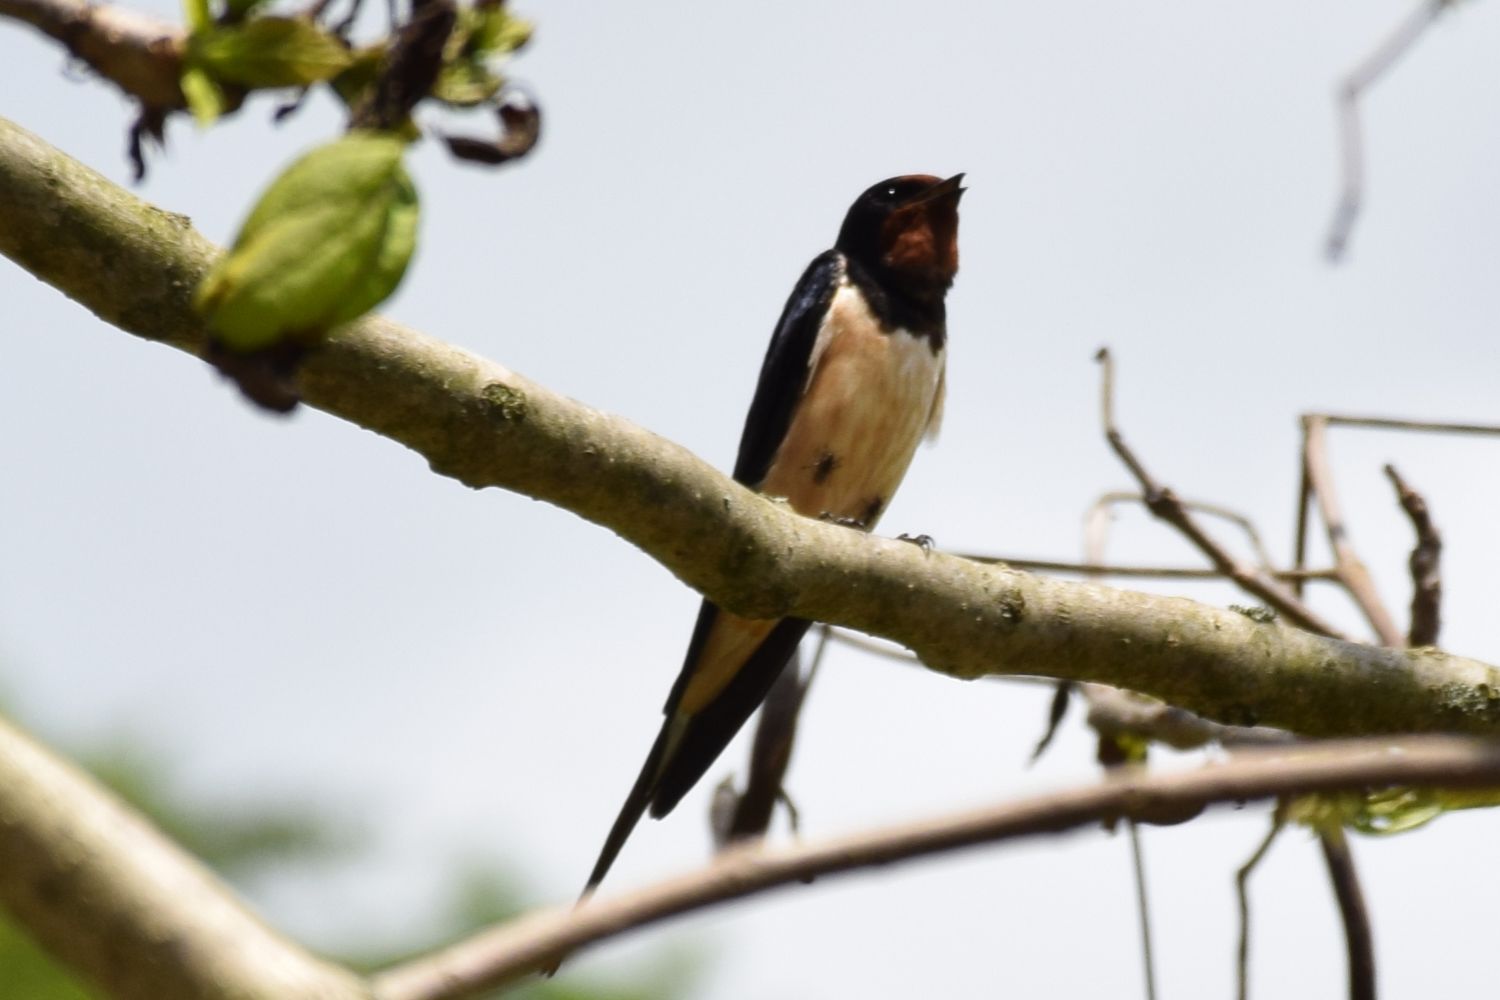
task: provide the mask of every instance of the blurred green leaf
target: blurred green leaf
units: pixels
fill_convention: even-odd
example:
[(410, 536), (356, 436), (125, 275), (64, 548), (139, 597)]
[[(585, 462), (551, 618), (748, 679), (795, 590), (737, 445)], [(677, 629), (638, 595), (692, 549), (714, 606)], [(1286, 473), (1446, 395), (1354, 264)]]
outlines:
[(225, 7), (229, 20), (234, 21), (241, 20), (255, 9), (270, 1), (268, 0), (226, 0)]
[(188, 38), (187, 59), (189, 65), (201, 67), (217, 80), (252, 87), (274, 87), (305, 86), (334, 77), (350, 65), (354, 59), (348, 48), (334, 35), (304, 17), (260, 17), (241, 23), (194, 31)]
[(28, 938), (16, 925), (0, 913), (0, 983), (3, 983), (4, 996), (27, 1000), (90, 1000), (90, 994)]
[(194, 303), (221, 344), (240, 353), (262, 350), (290, 337), (305, 341), (364, 314), (389, 296), (400, 282), (415, 247), (418, 212), (417, 194), (402, 164), (406, 140), (386, 133), (356, 131), (306, 154), (281, 174), (261, 196), (229, 252), (216, 263), (199, 287)]
[(491, 62), (519, 49), (529, 41), (532, 29), (529, 23), (513, 16), (500, 6), (462, 7), (456, 24), (445, 45), (443, 68), (433, 89), (433, 96), (447, 104), (469, 108), (492, 98), (503, 86), (503, 78), (491, 68)]
[(212, 24), (212, 17), (208, 0), (184, 0), (184, 19), (189, 32), (195, 32), (209, 28)]
[(362, 101), (377, 82), (384, 57), (384, 49), (380, 46), (368, 46), (353, 50), (349, 66), (329, 82), (332, 89), (347, 106), (353, 107)]
[(445, 63), (433, 87), (432, 96), (448, 104), (463, 107), (471, 107), (487, 101), (499, 91), (504, 81), (480, 63), (471, 61)]
[(179, 80), (179, 84), (191, 112), (197, 124), (201, 127), (209, 126), (224, 113), (226, 106), (226, 98), (221, 88), (209, 75), (200, 68), (190, 65), (183, 70)]
[(491, 6), (480, 8), (469, 8), (475, 16), (475, 23), (471, 33), (473, 49), (486, 55), (493, 56), (507, 55), (524, 47), (532, 38), (533, 28), (531, 23), (508, 13), (502, 6)]
[(1380, 836), (1404, 833), (1421, 827), (1449, 811), (1500, 806), (1500, 789), (1454, 789), (1393, 787), (1364, 794), (1344, 793), (1300, 796), (1283, 805), (1282, 814), (1286, 820), (1317, 828), (1335, 825), (1349, 827), (1361, 833)]

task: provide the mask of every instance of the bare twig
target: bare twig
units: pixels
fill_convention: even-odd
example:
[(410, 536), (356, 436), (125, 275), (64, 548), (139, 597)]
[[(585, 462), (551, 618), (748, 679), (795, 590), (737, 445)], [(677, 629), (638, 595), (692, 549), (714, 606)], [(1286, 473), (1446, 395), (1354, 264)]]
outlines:
[(1279, 816), (1273, 816), (1270, 829), (1247, 861), (1237, 870), (1235, 879), (1240, 923), (1240, 930), (1237, 951), (1237, 1000), (1249, 1000), (1248, 980), (1251, 919), (1248, 892), (1248, 882), (1251, 875), (1261, 862), (1274, 842), (1283, 825)]
[[(1206, 568), (1109, 564), (996, 556), (984, 554), (958, 553), (962, 557), (979, 563), (1004, 565), (1028, 571), (1068, 574), (1125, 579), (1168, 579), (1209, 581), (1225, 579), (1217, 569)], [(1268, 573), (1272, 578), (1285, 583), (1312, 581), (1335, 582), (1338, 576), (1333, 569), (1303, 569), (1299, 570), (1272, 570)]]
[(28, 23), (64, 46), (70, 54), (149, 108), (177, 108), (185, 105), (178, 83), (186, 35), (180, 27), (115, 5), (97, 5), (86, 0), (0, 0), (0, 15)]
[(1320, 416), (1310, 415), (1303, 418), (1304, 444), (1304, 471), (1324, 522), (1336, 569), (1344, 585), (1366, 618), (1381, 644), (1388, 646), (1402, 646), (1404, 637), (1379, 595), (1371, 575), (1350, 541), (1327, 456), (1326, 434), (1327, 422)]
[(1106, 348), (1101, 348), (1096, 357), (1102, 367), (1102, 408), (1106, 438), (1117, 455), (1137, 479), (1144, 494), (1143, 503), (1152, 514), (1174, 526), (1208, 558), (1220, 573), (1300, 627), (1328, 636), (1344, 638), (1343, 634), (1315, 613), (1291, 592), (1272, 579), (1263, 571), (1243, 564), (1205, 532), (1171, 490), (1156, 481), (1125, 442), (1115, 423), (1113, 413), (1113, 360)]
[[(1213, 561), (1216, 567), (1243, 589), (1269, 603), (1309, 629), (1328, 635), (1339, 634), (1307, 608), (1296, 593), (1285, 590), (1261, 572), (1242, 566), (1193, 521), (1190, 514), (1168, 489), (1158, 486), (1124, 442), (1113, 421), (1113, 365), (1107, 350), (1100, 350), (1098, 360), (1104, 365), (1103, 408), (1107, 436), (1115, 451), (1136, 476), (1145, 494), (1145, 503), (1152, 513), (1176, 527)], [(1305, 557), (1305, 504), (1309, 492), (1318, 499), (1334, 551), (1340, 581), (1356, 600), (1387, 646), (1395, 643), (1389, 641), (1394, 625), (1374, 589), (1373, 582), (1348, 541), (1327, 468), (1321, 422), (1305, 420), (1303, 510), (1300, 514), (1296, 560), (1300, 570)], [(1327, 843), (1328, 833), (1319, 833), (1324, 839), (1324, 854), (1337, 892), (1358, 881), (1351, 854)], [(1368, 941), (1368, 918), (1346, 906), (1341, 895), (1341, 914), (1345, 919), (1346, 939), (1351, 960)], [(1351, 990), (1358, 971), (1351, 962)], [(1092, 561), (1099, 560), (1098, 552), (1089, 552)]]
[(1476, 787), (1500, 784), (1500, 748), (1487, 741), (1423, 737), (1395, 747), (1384, 741), (1351, 741), (1268, 751), (1244, 751), (1230, 760), (1179, 773), (1143, 774), (1128, 770), (1087, 787), (1046, 794), (961, 815), (854, 835), (833, 841), (766, 850), (750, 847), (724, 852), (706, 869), (624, 895), (596, 897), (585, 905), (538, 912), (478, 934), (462, 942), (378, 974), (373, 982), (377, 1000), (458, 1000), (514, 981), (560, 955), (686, 912), (819, 877), (990, 843), (1059, 832), (1148, 812), (1187, 811), (1215, 803), (1238, 802), (1311, 792), (1398, 785)]
[(1338, 426), (1431, 433), (1488, 436), (1500, 436), (1500, 425), (1453, 422), (1420, 421), (1397, 418), (1321, 413), (1307, 415), (1320, 419), (1330, 426)]
[[(1204, 501), (1178, 498), (1178, 503), (1189, 512), (1199, 513), (1229, 521), (1244, 532), (1261, 568), (1270, 571), (1272, 560), (1253, 522), (1241, 513), (1225, 506)], [(1148, 498), (1141, 493), (1114, 491), (1103, 494), (1097, 499), (1085, 516), (1089, 529), (1086, 533), (1087, 539), (1093, 539), (1099, 531), (1099, 526), (1111, 507), (1126, 504), (1145, 504)], [(1089, 541), (1085, 546), (1092, 560), (1102, 561), (1102, 555), (1094, 555), (1093, 542)], [(1215, 571), (1208, 571), (1217, 577), (1223, 576)]]
[(1413, 583), (1413, 592), (1408, 640), (1410, 646), (1436, 646), (1440, 631), (1442, 587), (1440, 568), (1442, 544), (1441, 537), (1432, 520), (1425, 498), (1410, 488), (1391, 463), (1383, 468), (1396, 491), (1399, 502), (1413, 524), (1418, 539), (1408, 560)]
[(1335, 826), (1319, 830), (1321, 849), (1332, 881), (1345, 934), (1349, 969), (1349, 1000), (1376, 1000), (1376, 976), (1373, 937), (1366, 905), (1345, 833), (1341, 827)]
[[(1292, 572), (1305, 572), (1310, 516), (1312, 501), (1312, 484), (1309, 478), (1306, 447), (1306, 439), (1304, 434), (1299, 460), (1299, 482)], [(1304, 592), (1304, 580), (1297, 579), (1290, 582), (1292, 591), (1300, 599)]]
[(1127, 823), (1136, 891), (1137, 912), (1141, 939), (1145, 997), (1149, 1000), (1156, 1000), (1157, 994), (1153, 943), (1147, 887), (1147, 879), (1139, 824), (1131, 818)]
[(1070, 682), (1058, 682), (1055, 686), (1053, 697), (1049, 705), (1047, 721), (1042, 735), (1038, 740), (1029, 758), (1029, 762), (1034, 764), (1052, 743), (1068, 710), (1076, 685)]
[(1410, 49), (1430, 25), (1450, 4), (1452, 0), (1422, 0), (1419, 7), (1398, 24), (1394, 32), (1343, 78), (1336, 94), (1342, 164), (1342, 187), (1326, 242), (1326, 253), (1330, 260), (1338, 261), (1345, 252), (1353, 226), (1362, 206), (1365, 178), (1363, 142), (1359, 103), (1365, 91), (1376, 82)]

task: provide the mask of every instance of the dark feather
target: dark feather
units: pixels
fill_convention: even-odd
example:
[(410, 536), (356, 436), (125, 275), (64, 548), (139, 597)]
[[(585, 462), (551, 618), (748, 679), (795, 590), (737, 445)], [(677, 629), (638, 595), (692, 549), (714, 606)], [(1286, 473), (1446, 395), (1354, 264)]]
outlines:
[[(791, 658), (811, 623), (805, 619), (782, 619), (714, 700), (692, 716), (672, 753), (660, 763), (651, 804), (651, 815), (658, 819), (668, 814), (709, 768), (761, 703)], [(675, 714), (675, 705), (668, 705), (668, 726)], [(683, 676), (688, 674), (693, 661), (688, 659)]]
[(663, 710), (666, 718), (640, 772), (607, 837), (583, 892), (587, 896), (604, 878), (649, 804), (654, 818), (665, 816), (703, 775), (754, 712), (792, 656), (811, 623), (800, 619), (783, 619), (712, 703), (691, 719), (676, 746), (669, 751), (669, 734), (680, 700), (720, 609), (704, 600), (680, 673)]
[(844, 270), (844, 255), (836, 250), (828, 250), (814, 259), (805, 271), (787, 301), (768, 348), (743, 432), (732, 478), (754, 489), (766, 477), (808, 381), (810, 357), (821, 325)]
[(583, 895), (588, 896), (602, 881), (644, 813), (655, 792), (657, 775), (668, 741), (668, 729), (664, 725), (652, 747), (641, 771), (611, 829), (586, 884)]

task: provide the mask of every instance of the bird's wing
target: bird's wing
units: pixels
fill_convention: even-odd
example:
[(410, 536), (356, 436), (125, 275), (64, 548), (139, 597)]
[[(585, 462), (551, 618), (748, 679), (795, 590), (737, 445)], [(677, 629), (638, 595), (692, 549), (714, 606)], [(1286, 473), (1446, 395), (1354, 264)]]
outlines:
[(764, 479), (785, 436), (813, 368), (812, 357), (821, 324), (844, 273), (843, 254), (832, 249), (815, 258), (803, 274), (787, 302), (767, 350), (756, 391), (747, 416), (733, 473), (735, 480), (754, 489)]

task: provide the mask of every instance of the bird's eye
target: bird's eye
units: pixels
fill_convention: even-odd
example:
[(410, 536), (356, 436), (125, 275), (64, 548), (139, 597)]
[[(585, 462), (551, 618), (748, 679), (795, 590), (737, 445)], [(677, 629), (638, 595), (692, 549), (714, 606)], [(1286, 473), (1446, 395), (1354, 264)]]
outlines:
[(894, 200), (898, 197), (899, 189), (898, 185), (891, 185), (886, 187), (883, 193), (885, 198), (892, 200)]

